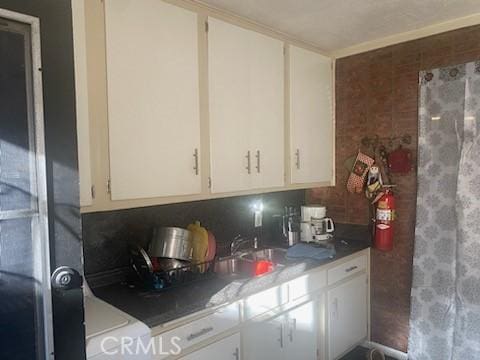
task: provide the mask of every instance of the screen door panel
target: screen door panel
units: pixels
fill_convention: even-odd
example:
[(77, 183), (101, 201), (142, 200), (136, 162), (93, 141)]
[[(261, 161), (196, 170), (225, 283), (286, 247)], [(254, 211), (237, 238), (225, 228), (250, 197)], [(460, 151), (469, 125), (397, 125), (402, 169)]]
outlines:
[(49, 319), (50, 300), (49, 291), (49, 261), (46, 234), (46, 228), (42, 228), (46, 214), (38, 213), (38, 202), (44, 200), (38, 198), (38, 186), (45, 186), (45, 179), (37, 179), (37, 166), (42, 165), (37, 158), (37, 147), (35, 143), (35, 123), (33, 113), (33, 102), (30, 26), (0, 19), (0, 359), (42, 359), (48, 357), (51, 344), (51, 319)]

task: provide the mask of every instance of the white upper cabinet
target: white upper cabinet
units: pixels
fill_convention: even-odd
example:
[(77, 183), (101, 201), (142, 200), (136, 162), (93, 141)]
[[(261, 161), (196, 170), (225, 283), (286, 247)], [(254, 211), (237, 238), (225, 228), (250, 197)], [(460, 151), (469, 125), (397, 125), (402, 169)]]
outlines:
[(285, 131), (284, 102), (285, 95), (284, 78), (284, 43), (280, 41), (254, 32), (250, 32), (251, 37), (250, 44), (250, 99), (249, 108), (250, 112), (251, 146), (254, 162), (252, 188), (268, 188), (284, 186), (285, 170)]
[(198, 41), (198, 22), (196, 13), (156, 0), (105, 0), (107, 77), (111, 196), (112, 200), (136, 199), (178, 195), (201, 193), (200, 162), (199, 68)]
[(259, 33), (244, 29), (213, 18), (209, 18), (208, 45), (209, 102), (210, 126), (210, 150), (212, 193), (237, 191), (258, 188), (269, 188), (284, 186), (284, 55), (282, 42)]
[[(72, 6), (73, 18), (80, 189), (82, 211), (91, 212), (214, 198), (235, 194), (245, 194), (330, 185), (334, 180), (334, 140), (332, 59), (269, 36), (259, 27), (238, 19), (236, 25), (212, 17), (221, 14), (186, 3), (187, 9), (162, 0), (113, 0), (95, 1), (77, 0)], [(204, 20), (209, 23), (204, 31)]]
[(291, 182), (295, 184), (326, 182), (333, 182), (334, 156), (334, 137), (332, 103), (332, 59), (295, 46), (290, 46), (290, 65), (289, 69), (290, 75), (290, 154)]
[(74, 60), (76, 104), (77, 131), (78, 153), (78, 161), (80, 184), (80, 206), (90, 206), (92, 203), (92, 178), (91, 167), (89, 111), (87, 81), (87, 64), (86, 41), (85, 16), (85, 5), (84, 0), (72, 1), (73, 44), (74, 46)]
[(249, 189), (251, 183), (251, 175), (250, 125), (248, 104), (250, 91), (249, 86), (248, 44), (249, 40), (248, 31), (214, 19), (209, 19), (208, 48), (209, 100), (210, 128), (210, 148), (212, 188), (212, 192), (224, 192)]

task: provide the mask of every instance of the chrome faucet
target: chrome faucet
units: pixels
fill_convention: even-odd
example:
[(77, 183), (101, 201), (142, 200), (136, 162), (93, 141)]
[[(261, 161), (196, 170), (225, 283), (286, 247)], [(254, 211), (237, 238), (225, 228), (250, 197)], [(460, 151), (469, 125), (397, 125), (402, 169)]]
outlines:
[(254, 249), (258, 249), (258, 240), (256, 236), (252, 239), (247, 238), (243, 238), (241, 235), (237, 235), (233, 240), (230, 247), (231, 252), (230, 250), (231, 255), (235, 255), (237, 254), (240, 247), (245, 244), (248, 243), (252, 244)]

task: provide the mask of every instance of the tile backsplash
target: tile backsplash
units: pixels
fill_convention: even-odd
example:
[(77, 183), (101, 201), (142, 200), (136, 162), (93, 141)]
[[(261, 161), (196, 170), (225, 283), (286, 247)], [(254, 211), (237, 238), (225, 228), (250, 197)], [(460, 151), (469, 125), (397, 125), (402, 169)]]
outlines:
[(209, 200), (104, 212), (82, 214), (85, 274), (90, 275), (127, 266), (129, 262), (127, 247), (128, 242), (137, 242), (144, 245), (148, 242), (153, 226), (172, 226), (185, 227), (194, 220), (199, 220), (203, 226), (212, 231), (217, 239), (218, 253), (224, 255), (228, 253), (231, 240), (238, 234), (248, 236), (254, 232), (254, 221), (252, 205), (259, 200), (263, 201), (264, 208), (263, 223), (261, 241), (270, 241), (274, 229), (275, 223), (272, 216), (283, 211), (284, 206), (292, 206), (299, 207), (304, 204), (305, 198), (304, 190), (289, 191)]

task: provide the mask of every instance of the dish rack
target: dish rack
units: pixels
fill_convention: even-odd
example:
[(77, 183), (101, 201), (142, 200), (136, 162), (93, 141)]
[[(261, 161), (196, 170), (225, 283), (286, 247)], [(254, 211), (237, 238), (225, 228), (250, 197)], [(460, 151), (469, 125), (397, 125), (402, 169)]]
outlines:
[(197, 281), (206, 279), (210, 277), (214, 274), (214, 260), (210, 261), (188, 265), (180, 267), (157, 271), (155, 271), (151, 274), (151, 278), (149, 282), (149, 286), (151, 290), (161, 291), (175, 287), (182, 286)]
[(163, 291), (172, 288), (185, 285), (197, 281), (206, 279), (210, 277), (214, 274), (215, 266), (215, 260), (207, 261), (199, 263), (187, 263), (179, 266), (177, 261), (176, 265), (169, 266), (165, 265), (165, 268), (159, 268), (153, 265), (152, 260), (147, 253), (141, 246), (134, 244), (130, 244), (129, 247), (131, 265), (134, 275), (131, 279), (132, 285), (138, 286), (148, 289), (146, 290)]

